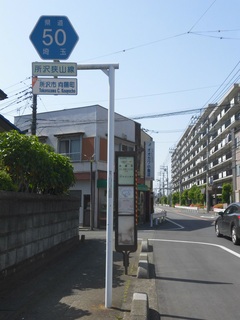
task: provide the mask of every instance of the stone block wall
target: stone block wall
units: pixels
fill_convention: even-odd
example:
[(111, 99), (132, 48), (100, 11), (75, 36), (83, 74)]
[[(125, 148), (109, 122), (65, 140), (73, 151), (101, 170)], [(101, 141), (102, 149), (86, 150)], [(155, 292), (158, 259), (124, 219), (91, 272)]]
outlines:
[(0, 191), (0, 278), (3, 278), (9, 274), (16, 271), (18, 266), (26, 265), (44, 256), (48, 252), (52, 252), (56, 249), (59, 250), (63, 249), (66, 244), (70, 245), (78, 242), (79, 238), (79, 200), (73, 197), (67, 196), (56, 196), (29, 194)]

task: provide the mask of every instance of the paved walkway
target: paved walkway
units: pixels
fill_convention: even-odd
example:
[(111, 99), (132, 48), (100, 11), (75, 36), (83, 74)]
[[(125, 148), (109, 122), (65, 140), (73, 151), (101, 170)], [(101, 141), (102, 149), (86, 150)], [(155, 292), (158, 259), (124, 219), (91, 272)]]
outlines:
[(63, 256), (56, 259), (42, 269), (29, 274), (6, 289), (0, 288), (0, 320), (71, 320), (84, 319), (93, 320), (128, 319), (130, 314), (132, 297), (137, 280), (136, 276), (138, 264), (139, 251), (130, 255), (130, 264), (128, 270), (128, 275), (124, 275), (124, 269), (122, 261), (122, 254), (114, 252), (113, 257), (113, 284), (112, 307), (108, 309), (105, 308), (105, 255), (106, 247), (104, 231), (94, 231), (80, 230), (80, 236), (85, 233), (85, 242), (81, 242), (77, 247), (72, 249)]

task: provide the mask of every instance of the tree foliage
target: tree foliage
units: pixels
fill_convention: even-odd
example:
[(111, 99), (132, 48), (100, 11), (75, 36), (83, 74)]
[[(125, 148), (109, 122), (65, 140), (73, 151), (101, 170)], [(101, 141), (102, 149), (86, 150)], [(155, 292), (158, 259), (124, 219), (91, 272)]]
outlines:
[(167, 204), (168, 202), (168, 200), (167, 195), (166, 197), (165, 195), (160, 198), (160, 202), (163, 206), (163, 204)]
[(232, 185), (229, 183), (224, 183), (222, 187), (222, 200), (224, 203), (228, 203), (229, 205), (230, 201), (230, 197), (232, 192)]
[(10, 175), (4, 170), (0, 170), (0, 190), (11, 191), (16, 191), (16, 187), (13, 182)]
[(186, 189), (182, 192), (181, 197), (181, 204), (184, 205), (188, 205), (188, 189)]
[(9, 175), (16, 186), (18, 191), (25, 192), (30, 192), (48, 194), (61, 194), (67, 191), (74, 181), (74, 177), (73, 168), (68, 158), (54, 152), (53, 148), (48, 145), (40, 143), (36, 136), (28, 136), (20, 134), (16, 131), (12, 131), (8, 132), (0, 133), (0, 162), (2, 167)]
[(179, 192), (178, 191), (172, 194), (172, 205), (175, 205), (179, 203)]
[(201, 191), (201, 188), (196, 185), (193, 185), (188, 191), (188, 196), (189, 198), (193, 204), (203, 204), (204, 200), (204, 197)]
[(172, 205), (180, 204), (184, 206), (188, 206), (190, 204), (203, 204), (204, 202), (204, 196), (201, 191), (201, 189), (199, 186), (195, 185), (194, 185), (189, 189), (185, 189), (181, 194), (181, 196), (180, 197), (179, 191), (173, 193), (172, 196)]

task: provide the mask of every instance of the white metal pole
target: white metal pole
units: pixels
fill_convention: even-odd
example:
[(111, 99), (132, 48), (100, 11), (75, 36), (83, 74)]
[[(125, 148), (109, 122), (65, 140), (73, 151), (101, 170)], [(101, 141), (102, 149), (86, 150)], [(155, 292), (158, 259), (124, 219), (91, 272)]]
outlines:
[(110, 101), (108, 113), (108, 152), (107, 175), (107, 210), (106, 233), (106, 258), (105, 291), (105, 307), (107, 308), (111, 307), (112, 303), (112, 289), (113, 267), (113, 206), (114, 186), (113, 188), (114, 180), (114, 97), (115, 75), (115, 71), (114, 67), (110, 65), (109, 70), (109, 77)]
[(109, 87), (110, 91), (108, 117), (108, 151), (107, 174), (107, 210), (106, 233), (106, 263), (105, 286), (105, 307), (107, 308), (111, 307), (112, 303), (112, 294), (113, 262), (113, 208), (114, 186), (114, 104), (115, 98), (114, 94), (115, 82), (115, 69), (119, 68), (119, 64), (87, 64), (85, 65), (77, 65), (77, 70), (88, 70), (101, 69), (108, 76), (109, 80)]

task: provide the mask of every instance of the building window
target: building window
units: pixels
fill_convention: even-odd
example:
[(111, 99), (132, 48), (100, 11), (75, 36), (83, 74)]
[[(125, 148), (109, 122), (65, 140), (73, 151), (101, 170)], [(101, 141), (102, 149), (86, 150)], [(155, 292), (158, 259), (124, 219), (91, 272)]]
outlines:
[(237, 165), (236, 168), (236, 175), (239, 176), (240, 176), (240, 165)]
[(231, 119), (228, 119), (225, 123), (225, 128), (227, 128), (231, 123)]
[(134, 151), (134, 148), (133, 147), (122, 144), (120, 146), (120, 151)]
[(67, 156), (73, 161), (79, 161), (80, 159), (80, 140), (79, 136), (78, 138), (73, 137), (75, 138), (68, 138), (59, 140), (59, 153)]
[(236, 137), (236, 143), (235, 141), (236, 148), (239, 148), (240, 146), (240, 137)]

